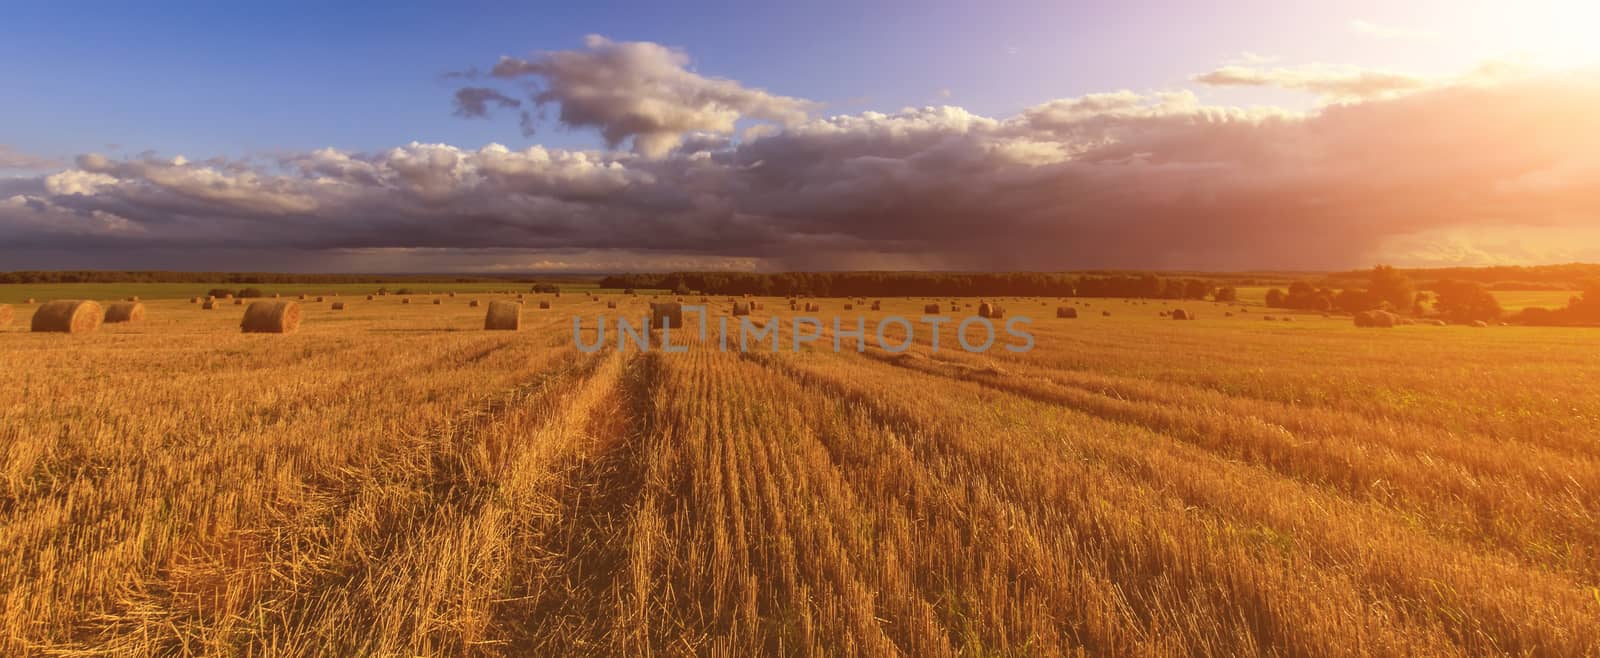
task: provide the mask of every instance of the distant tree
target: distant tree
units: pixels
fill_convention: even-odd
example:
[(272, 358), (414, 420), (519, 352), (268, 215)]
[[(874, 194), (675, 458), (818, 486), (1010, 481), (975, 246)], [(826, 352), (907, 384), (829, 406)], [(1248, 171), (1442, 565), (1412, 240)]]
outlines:
[(1414, 289), (1410, 280), (1402, 273), (1391, 266), (1380, 265), (1373, 268), (1369, 276), (1368, 296), (1377, 305), (1393, 311), (1408, 311), (1412, 307), (1414, 300)]
[(1271, 288), (1266, 294), (1265, 302), (1268, 307), (1279, 308), (1283, 308), (1286, 297), (1285, 293), (1281, 290), (1276, 288)]
[(207, 295), (211, 297), (222, 298), (226, 297), (230, 295), (234, 295), (236, 291), (232, 289), (220, 288), (215, 288), (208, 291)]
[(1219, 302), (1238, 302), (1238, 296), (1236, 288), (1229, 286), (1224, 286), (1217, 289), (1213, 294), (1214, 301)]
[(1475, 321), (1491, 321), (1498, 320), (1504, 312), (1491, 292), (1480, 283), (1467, 281), (1442, 281), (1435, 286), (1437, 297), (1433, 304), (1442, 317), (1454, 322), (1465, 323)]
[(252, 287), (240, 290), (236, 295), (237, 297), (244, 298), (260, 298), (265, 296), (261, 290)]
[(532, 286), (531, 288), (531, 292), (538, 293), (554, 293), (559, 292), (559, 288), (557, 285), (548, 283), (540, 283)]
[(1347, 313), (1356, 313), (1371, 310), (1374, 305), (1365, 291), (1346, 289), (1337, 293), (1333, 300), (1335, 309)]

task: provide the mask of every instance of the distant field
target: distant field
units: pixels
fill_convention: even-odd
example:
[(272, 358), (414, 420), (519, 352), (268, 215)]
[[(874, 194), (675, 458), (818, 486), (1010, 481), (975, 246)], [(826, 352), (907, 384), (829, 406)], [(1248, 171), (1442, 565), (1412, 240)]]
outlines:
[[(59, 284), (0, 284), (0, 303), (19, 303), (30, 297), (38, 300), (67, 299), (117, 300), (135, 296), (145, 300), (168, 299), (175, 300), (204, 295), (213, 288), (240, 289), (250, 287), (258, 288), (268, 295), (275, 293), (284, 295), (319, 294), (367, 295), (381, 288), (396, 291), (405, 288), (420, 294), (435, 292), (479, 293), (508, 290), (527, 293), (533, 284), (508, 282), (468, 283), (441, 282), (435, 283), (282, 284), (166, 283), (81, 283)], [(600, 289), (596, 283), (556, 282), (561, 289), (600, 294), (614, 291)]]
[[(240, 335), (237, 305), (206, 312), (184, 301), (151, 301), (147, 321), (75, 336), (27, 334), (27, 308), (0, 335), (0, 593), (0, 655), (294, 654), (371, 655), (1229, 655), (1342, 656), (1593, 655), (1600, 650), (1600, 359), (1595, 330), (1410, 326), (1359, 331), (1346, 319), (1294, 314), (1289, 323), (1212, 304), (1078, 300), (1079, 320), (1055, 319), (1056, 300), (1006, 300), (1011, 316), (1032, 316), (1033, 352), (958, 353), (948, 326), (936, 354), (922, 324), (907, 355), (821, 340), (800, 351), (738, 353), (676, 333), (688, 353), (574, 350), (572, 317), (584, 317), (587, 339), (599, 314), (644, 315), (645, 298), (620, 296), (618, 310), (573, 294), (525, 309), (522, 332), (482, 332), (483, 312), (459, 296), (439, 304), (360, 299), (349, 287), (345, 312), (307, 302), (303, 327), (293, 335)], [(823, 299), (821, 318), (917, 317), (924, 301), (888, 300), (882, 313)], [(62, 296), (192, 296), (196, 288), (124, 288)], [(782, 300), (767, 299), (759, 318), (792, 317)], [(1201, 319), (1177, 323), (1158, 314), (1181, 306)], [(712, 323), (730, 309), (715, 297)]]

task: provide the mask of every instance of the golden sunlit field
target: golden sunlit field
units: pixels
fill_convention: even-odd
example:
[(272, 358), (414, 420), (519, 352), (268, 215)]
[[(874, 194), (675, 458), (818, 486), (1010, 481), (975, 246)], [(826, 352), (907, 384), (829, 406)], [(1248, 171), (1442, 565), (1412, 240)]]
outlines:
[[(1136, 656), (1597, 655), (1600, 643), (1600, 331), (1579, 329), (1437, 326), (1358, 330), (1348, 320), (1201, 302), (1007, 299), (1009, 315), (1032, 317), (1033, 352), (1011, 353), (1004, 333), (985, 355), (958, 351), (949, 325), (935, 354), (920, 323), (912, 350), (889, 355), (870, 338), (877, 317), (920, 317), (925, 300), (885, 299), (882, 313), (821, 298), (821, 319), (868, 317), (868, 349), (834, 352), (828, 337), (799, 352), (761, 350), (720, 352), (714, 336), (682, 353), (617, 351), (614, 325), (595, 354), (574, 348), (574, 315), (592, 339), (597, 315), (642, 317), (648, 296), (607, 295), (619, 310), (574, 293), (528, 296), (521, 332), (487, 332), (472, 296), (344, 297), (348, 311), (306, 301), (300, 331), (287, 335), (240, 334), (241, 305), (206, 311), (184, 300), (145, 301), (149, 318), (80, 335), (28, 333), (28, 305), (0, 338), (0, 655), (479, 655)], [(783, 299), (766, 299), (756, 318), (795, 316)], [(1190, 323), (1157, 316), (1172, 307), (1199, 313)], [(1057, 320), (1055, 307), (1071, 304), (1082, 317)], [(713, 297), (712, 318), (729, 312), (727, 297)]]

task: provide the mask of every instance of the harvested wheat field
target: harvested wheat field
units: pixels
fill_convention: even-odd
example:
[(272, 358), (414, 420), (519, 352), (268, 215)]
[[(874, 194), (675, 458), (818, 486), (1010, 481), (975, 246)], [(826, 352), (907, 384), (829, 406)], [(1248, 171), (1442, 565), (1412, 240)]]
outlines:
[[(25, 306), (0, 334), (6, 384), (0, 391), (0, 655), (295, 655), (1320, 656), (1593, 655), (1600, 651), (1600, 358), (1591, 329), (1403, 326), (1372, 332), (1345, 318), (1298, 314), (1292, 324), (1226, 317), (1227, 305), (1191, 304), (1181, 324), (1142, 311), (1061, 319), (1036, 299), (1006, 299), (1008, 321), (1032, 313), (1033, 351), (1013, 354), (1004, 331), (986, 354), (958, 351), (950, 324), (936, 353), (922, 324), (903, 354), (846, 339), (835, 353), (830, 311), (819, 339), (791, 353), (783, 298), (757, 299), (751, 320), (784, 323), (784, 350), (721, 351), (714, 335), (700, 342), (693, 312), (670, 336), (686, 353), (618, 351), (614, 324), (595, 353), (574, 349), (573, 316), (593, 342), (597, 315), (649, 316), (648, 297), (622, 296), (605, 312), (582, 295), (540, 299), (554, 311), (522, 314), (521, 331), (485, 331), (485, 309), (459, 304), (304, 305), (294, 334), (242, 334), (239, 306), (203, 312), (183, 298), (145, 300), (146, 320), (73, 335), (28, 332)], [(884, 299), (881, 311), (854, 309), (840, 319), (922, 316), (925, 299)]]

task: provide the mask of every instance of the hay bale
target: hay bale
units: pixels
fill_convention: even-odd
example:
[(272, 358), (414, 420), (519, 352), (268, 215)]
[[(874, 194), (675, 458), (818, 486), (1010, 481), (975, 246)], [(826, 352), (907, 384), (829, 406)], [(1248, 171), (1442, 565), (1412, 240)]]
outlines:
[(806, 312), (820, 312), (820, 304), (814, 303), (806, 303)]
[(301, 321), (301, 307), (296, 301), (255, 301), (246, 308), (240, 324), (242, 333), (258, 333), (287, 334), (296, 331)]
[(315, 299), (317, 303), (325, 303), (325, 297), (323, 296), (319, 296)]
[(614, 301), (608, 301), (607, 304), (607, 308), (610, 309), (616, 309), (618, 304)]
[(992, 319), (1000, 319), (1004, 317), (1005, 313), (1004, 308), (997, 304), (988, 302), (979, 303), (978, 311), (978, 315), (983, 318)]
[(1477, 328), (1486, 328), (1489, 326), (1488, 323), (1482, 320), (1476, 320), (1471, 322), (1471, 326)]
[(298, 296), (298, 300), (303, 301), (307, 301), (308, 299), (308, 295), (303, 293), (299, 295)]
[(1076, 308), (1063, 306), (1056, 309), (1056, 318), (1074, 319), (1078, 318), (1078, 313)]
[(480, 306), (479, 300), (474, 299), (469, 301), (469, 307), (475, 308)]
[(870, 310), (875, 311), (881, 311), (881, 302), (875, 301), (870, 305)]
[(1225, 317), (1233, 317), (1234, 315), (1231, 311), (1229, 312), (1225, 312)]
[(517, 302), (496, 300), (489, 303), (485, 318), (484, 330), (520, 331), (522, 307)]
[(401, 303), (404, 305), (409, 305), (411, 302), (410, 298), (406, 297), (408, 298), (402, 298)]
[(193, 304), (197, 304), (201, 301), (199, 297), (191, 297), (189, 301), (189, 303)]
[(144, 320), (145, 316), (145, 309), (142, 303), (136, 302), (123, 302), (121, 303), (113, 303), (106, 307), (104, 318), (105, 324), (136, 322)]
[(538, 307), (540, 309), (551, 309), (551, 304), (547, 301), (540, 301)]
[(1294, 317), (1290, 316), (1286, 316), (1282, 318), (1283, 323), (1284, 322), (1292, 322)]
[(1171, 318), (1175, 320), (1190, 320), (1195, 319), (1195, 315), (1184, 309), (1174, 309), (1171, 314)]
[(1105, 317), (1109, 317), (1111, 316), (1111, 312), (1109, 311), (1102, 311), (1102, 316)]
[(682, 304), (675, 302), (669, 303), (650, 303), (650, 329), (657, 329), (666, 326), (673, 328), (680, 328), (684, 326)]
[(751, 312), (750, 304), (742, 302), (734, 302), (731, 315), (736, 316), (748, 316)]
[(367, 295), (366, 298), (367, 301), (373, 301), (375, 300), (375, 296), (373, 295)]
[(848, 303), (843, 305), (843, 309), (848, 311), (854, 309), (854, 305)]
[(333, 302), (331, 306), (331, 310), (340, 311), (345, 310), (345, 303), (341, 302)]
[(36, 303), (36, 300), (33, 298), (27, 298), (24, 303), (27, 305), (32, 305)]
[(31, 332), (80, 333), (92, 332), (100, 327), (104, 316), (101, 306), (94, 301), (68, 300), (57, 300), (44, 303), (34, 314), (31, 323)]
[(1354, 326), (1361, 328), (1392, 328), (1400, 323), (1400, 317), (1393, 313), (1381, 310), (1357, 312), (1353, 317)]
[(5, 327), (10, 325), (14, 319), (14, 311), (11, 305), (0, 304), (0, 327)]
[(201, 306), (202, 310), (214, 310), (218, 303), (215, 299), (207, 299)]
[(924, 313), (934, 315), (938, 314), (941, 310), (940, 305), (936, 304), (928, 304), (924, 306)]
[(433, 304), (436, 305), (442, 305), (442, 299), (438, 298), (437, 298), (433, 300)]
[(1446, 322), (1442, 320), (1435, 319), (1429, 323), (1433, 326), (1441, 327), (1448, 326)]
[(131, 296), (125, 299), (126, 302), (138, 302), (142, 300), (137, 296)]
[(245, 299), (241, 298), (237, 298), (233, 300), (233, 304), (236, 305), (243, 305)]
[[(447, 293), (448, 297), (453, 298), (457, 296), (455, 292), (452, 291)], [(518, 294), (519, 299), (523, 296), (519, 294), (519, 296)]]
[(1270, 315), (1265, 315), (1267, 316), (1263, 316), (1263, 320), (1266, 321), (1275, 321), (1276, 319), (1274, 316)]

